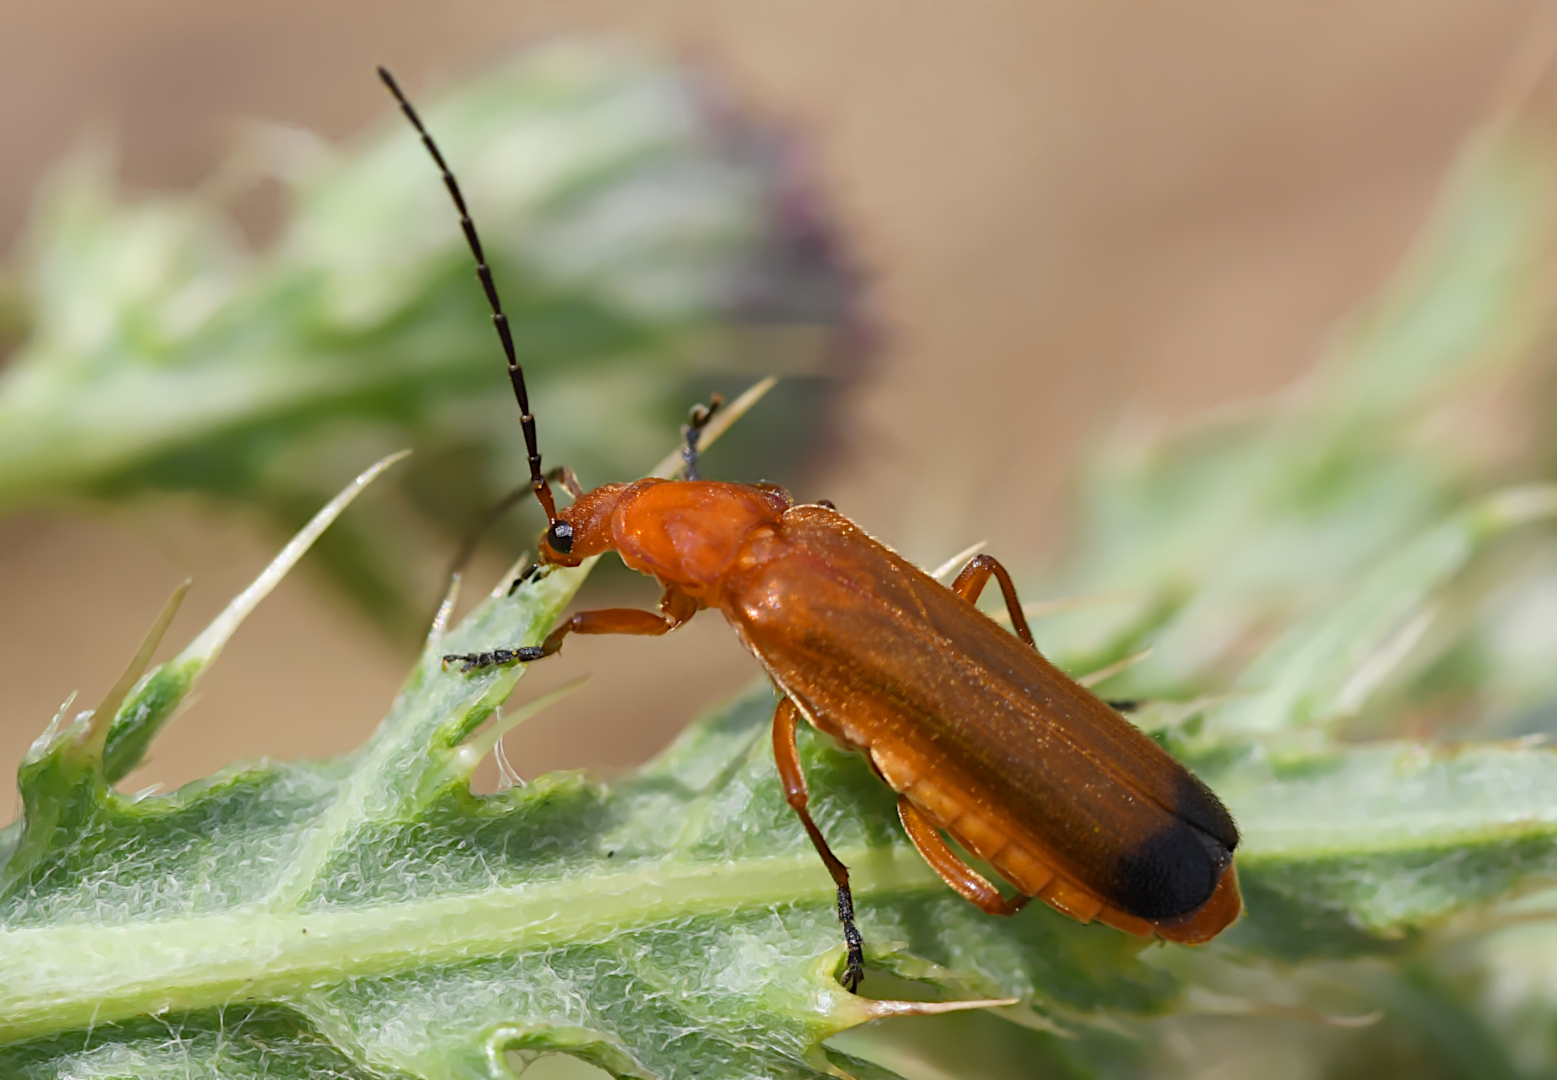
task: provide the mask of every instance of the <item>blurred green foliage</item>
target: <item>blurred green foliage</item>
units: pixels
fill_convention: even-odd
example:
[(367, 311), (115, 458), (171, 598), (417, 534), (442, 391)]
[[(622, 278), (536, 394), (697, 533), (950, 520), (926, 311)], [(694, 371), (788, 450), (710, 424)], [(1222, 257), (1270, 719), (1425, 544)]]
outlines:
[[(530, 707), (500, 717), (522, 671), (442, 672), (438, 653), (540, 640), (590, 568), (555, 572), (494, 595), (422, 655), (385, 723), (359, 752), (326, 762), (238, 767), (174, 793), (127, 799), (112, 790), (215, 657), (242, 609), (95, 713), (55, 720), (21, 769), (24, 821), (0, 834), (0, 1073), (10, 1076), (501, 1077), (549, 1054), (625, 1077), (1201, 1077), (1557, 1077), (1557, 753), (1557, 517), (1550, 340), (1557, 141), (1534, 119), (1502, 121), (1468, 145), (1417, 248), (1379, 298), (1339, 330), (1316, 372), (1286, 393), (1172, 432), (1128, 431), (1083, 473), (1074, 556), (1048, 590), (1084, 601), (1037, 624), (1044, 649), (1077, 675), (1152, 650), (1098, 686), (1107, 696), (1147, 699), (1136, 719), (1222, 794), (1240, 823), (1244, 918), (1203, 948), (1150, 945), (1033, 905), (1011, 920), (984, 917), (945, 888), (915, 855), (892, 816), (892, 797), (860, 760), (809, 734), (801, 740), (819, 823), (852, 867), (876, 1002), (844, 995), (834, 980), (841, 953), (828, 880), (784, 802), (768, 749), (772, 694), (762, 686), (696, 720), (655, 762), (610, 782), (558, 774), (488, 797), (470, 795), (469, 770)], [(1016, 1004), (939, 1013), (932, 1004), (983, 998)]]
[[(405, 642), (418, 640), (459, 537), (527, 475), (521, 434), (500, 351), (447, 195), (425, 151), (386, 95), (383, 120), (341, 149), (294, 130), (257, 130), (196, 194), (126, 201), (115, 194), (111, 155), (91, 144), (58, 169), (41, 193), (4, 325), (32, 329), (0, 375), (0, 510), (185, 491), (263, 515), (288, 534), (367, 460), (405, 446), (417, 453), (401, 474), (319, 545), (325, 566), (371, 616)], [(829, 389), (859, 355), (853, 280), (822, 208), (806, 188), (783, 134), (739, 115), (690, 73), (645, 59), (573, 44), (543, 48), (425, 105), (426, 119), (461, 181), (492, 262), (537, 409), (542, 449), (550, 465), (568, 463), (590, 484), (632, 475), (664, 448), (692, 403), (774, 372), (790, 376), (778, 398), (725, 447), (729, 475), (798, 468), (826, 428)], [(231, 205), (262, 181), (282, 184), (287, 208), (277, 236), (251, 253), (234, 223)]]

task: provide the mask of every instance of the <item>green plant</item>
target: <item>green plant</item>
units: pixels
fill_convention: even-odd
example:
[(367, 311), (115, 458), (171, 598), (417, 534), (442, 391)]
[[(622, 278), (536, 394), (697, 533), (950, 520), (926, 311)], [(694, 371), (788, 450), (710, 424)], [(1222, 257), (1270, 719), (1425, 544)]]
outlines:
[[(1109, 695), (1151, 698), (1139, 719), (1224, 796), (1246, 834), (1238, 859), (1249, 910), (1227, 934), (1198, 950), (1152, 945), (1033, 906), (1009, 921), (983, 916), (949, 892), (913, 853), (893, 821), (891, 796), (858, 760), (814, 736), (801, 742), (820, 823), (853, 870), (872, 971), (864, 987), (881, 1001), (843, 993), (830, 883), (781, 797), (766, 742), (772, 695), (761, 686), (699, 718), (656, 761), (612, 781), (557, 774), (488, 797), (470, 794), (469, 772), (505, 729), (545, 702), (500, 713), (523, 669), (464, 676), (439, 669), (439, 652), (540, 639), (590, 568), (553, 572), (508, 595), (502, 585), (456, 628), (430, 642), (384, 723), (364, 748), (339, 760), (240, 767), (168, 795), (124, 796), (113, 790), (252, 604), (367, 479), (336, 500), (250, 593), (183, 652), (77, 719), (57, 718), (21, 769), (25, 817), (0, 836), (0, 1074), (8, 1076), (494, 1077), (557, 1054), (627, 1077), (948, 1077), (1265, 1075), (1531, 1077), (1557, 1072), (1557, 994), (1548, 975), (1557, 952), (1557, 756), (1539, 738), (1557, 723), (1557, 486), (1544, 479), (1542, 394), (1554, 167), (1546, 130), (1508, 121), (1469, 146), (1419, 250), (1378, 302), (1347, 326), (1316, 375), (1286, 395), (1189, 432), (1115, 445), (1084, 477), (1076, 558), (1055, 589), (1085, 599), (1039, 624), (1046, 651), (1078, 673), (1155, 650), (1109, 680)], [(1485, 438), (1534, 413), (1533, 441)]]

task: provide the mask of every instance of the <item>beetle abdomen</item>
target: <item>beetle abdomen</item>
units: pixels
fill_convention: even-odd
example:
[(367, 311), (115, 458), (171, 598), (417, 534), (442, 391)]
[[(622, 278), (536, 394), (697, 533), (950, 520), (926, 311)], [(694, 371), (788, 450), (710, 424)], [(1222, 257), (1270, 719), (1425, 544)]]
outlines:
[(1011, 814), (1008, 807), (968, 797), (975, 784), (946, 762), (921, 761), (907, 746), (895, 741), (888, 746), (871, 744), (866, 750), (874, 768), (892, 788), (908, 798), (969, 851), (993, 864), (999, 872), (1026, 895), (1037, 896), (1087, 922), (1104, 907), (1149, 923), (1193, 913), (1210, 898), (1231, 860), (1231, 851), (1203, 831), (1173, 814), (1162, 814), (1154, 830), (1117, 849), (1111, 863), (1091, 869), (1086, 887), (1071, 873), (1060, 872), (1067, 861), (1040, 843), (1032, 826)]
[[(1057, 870), (1054, 856), (1022, 835), (998, 809), (980, 807), (953, 788), (924, 774), (903, 751), (871, 747), (867, 753), (874, 768), (892, 788), (905, 795), (939, 827), (967, 850), (987, 861), (1022, 893), (1039, 898), (1083, 923), (1098, 919), (1121, 930), (1145, 937), (1156, 931), (1180, 941), (1186, 939), (1167, 925), (1206, 906), (1224, 875), (1230, 874), (1230, 855), (1213, 840), (1190, 825), (1164, 834), (1195, 845), (1201, 850), (1185, 852), (1159, 840), (1122, 855), (1115, 873), (1115, 885), (1098, 893)], [(1225, 921), (1208, 934), (1194, 936), (1189, 940), (1204, 940), (1222, 928)]]
[(1158, 745), (982, 613), (831, 511), (798, 506), (732, 570), (718, 603), (746, 643), (814, 726), (866, 752), (882, 777), (973, 853), (988, 860), (1017, 887), (1082, 920), (1097, 918), (1135, 933), (1157, 932), (1176, 940), (1205, 940), (1231, 921), (1240, 909), (1231, 855), (1239, 837), (1230, 817), (1212, 793)]

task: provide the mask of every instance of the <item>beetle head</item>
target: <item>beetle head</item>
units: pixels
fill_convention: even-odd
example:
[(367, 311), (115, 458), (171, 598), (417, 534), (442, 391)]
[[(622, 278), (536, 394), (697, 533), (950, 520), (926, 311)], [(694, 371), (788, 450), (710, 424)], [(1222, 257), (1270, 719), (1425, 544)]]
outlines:
[(547, 564), (577, 566), (585, 559), (615, 548), (611, 524), (612, 516), (629, 485), (617, 483), (604, 485), (583, 494), (571, 505), (559, 511), (556, 520), (550, 524), (539, 546), (540, 559)]

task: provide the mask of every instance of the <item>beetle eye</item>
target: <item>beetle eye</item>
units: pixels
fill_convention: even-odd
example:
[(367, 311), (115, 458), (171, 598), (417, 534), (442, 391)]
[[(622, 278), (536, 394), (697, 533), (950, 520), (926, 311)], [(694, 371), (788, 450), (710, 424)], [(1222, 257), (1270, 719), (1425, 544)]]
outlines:
[(552, 549), (560, 554), (567, 554), (571, 552), (574, 536), (572, 527), (567, 522), (559, 520), (553, 522), (550, 526), (547, 533), (547, 543)]

